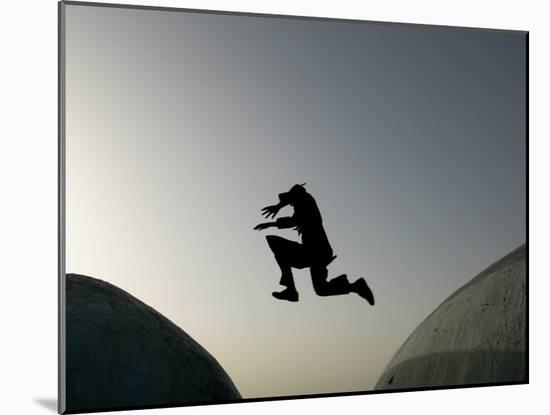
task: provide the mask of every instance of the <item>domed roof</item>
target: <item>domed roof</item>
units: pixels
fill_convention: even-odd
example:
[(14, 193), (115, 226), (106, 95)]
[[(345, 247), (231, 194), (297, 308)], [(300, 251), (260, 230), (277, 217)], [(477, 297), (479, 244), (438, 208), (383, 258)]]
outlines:
[(375, 389), (399, 389), (495, 383), (519, 383), (527, 381), (526, 330), (526, 249), (523, 245), (495, 263), (449, 297), (417, 327), (392, 358), (377, 382)]
[(230, 378), (214, 357), (182, 330), (158, 312), (119, 288), (103, 281), (82, 275), (68, 274), (66, 281), (66, 408), (71, 411), (78, 411), (136, 407), (168, 406), (198, 403), (225, 402), (240, 399), (240, 394)]

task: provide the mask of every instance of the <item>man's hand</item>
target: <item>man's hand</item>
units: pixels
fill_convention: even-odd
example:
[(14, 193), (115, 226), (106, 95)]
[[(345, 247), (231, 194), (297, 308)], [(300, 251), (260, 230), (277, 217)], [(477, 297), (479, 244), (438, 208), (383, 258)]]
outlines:
[(262, 215), (267, 219), (275, 217), (282, 206), (279, 204), (275, 205), (269, 206), (263, 208), (262, 211)]
[(267, 222), (269, 223), (261, 223), (255, 226), (253, 229), (256, 230), (260, 231), (261, 230), (267, 229), (267, 228), (275, 226), (276, 225), (272, 222)]

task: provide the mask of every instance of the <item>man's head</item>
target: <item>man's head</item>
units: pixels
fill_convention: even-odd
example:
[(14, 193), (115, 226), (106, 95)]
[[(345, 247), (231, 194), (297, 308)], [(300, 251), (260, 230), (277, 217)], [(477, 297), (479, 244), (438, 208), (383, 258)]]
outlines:
[(290, 193), (297, 195), (304, 194), (306, 193), (305, 186), (306, 183), (301, 183), (303, 184), (296, 184), (293, 186), (292, 187), (289, 192)]
[(304, 197), (307, 193), (305, 187), (305, 183), (301, 184), (295, 184), (288, 192), (279, 194), (279, 198), (281, 203), (285, 204), (289, 204), (293, 205), (297, 201)]

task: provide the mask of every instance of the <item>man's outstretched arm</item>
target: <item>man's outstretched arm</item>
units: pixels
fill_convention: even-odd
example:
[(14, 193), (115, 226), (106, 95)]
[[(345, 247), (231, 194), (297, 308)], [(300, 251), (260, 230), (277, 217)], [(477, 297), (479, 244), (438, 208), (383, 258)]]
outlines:
[(266, 219), (273, 218), (277, 215), (279, 211), (285, 205), (279, 204), (268, 206), (262, 208), (262, 214)]
[(257, 230), (263, 230), (272, 227), (276, 227), (280, 229), (292, 228), (298, 226), (294, 217), (284, 217), (282, 218), (278, 218), (276, 221), (263, 223), (257, 225), (252, 229)]
[(275, 227), (277, 223), (273, 222), (267, 222), (265, 223), (261, 223), (255, 226), (253, 229), (256, 230), (260, 231), (271, 227)]
[(279, 203), (262, 208), (262, 215), (266, 218), (273, 218), (278, 214), (279, 210), (288, 205), (292, 203), (292, 199), (289, 193), (285, 193), (279, 194)]
[(278, 218), (275, 222), (277, 228), (282, 229), (293, 228), (297, 226), (297, 224), (296, 220), (294, 216), (290, 217), (286, 217)]

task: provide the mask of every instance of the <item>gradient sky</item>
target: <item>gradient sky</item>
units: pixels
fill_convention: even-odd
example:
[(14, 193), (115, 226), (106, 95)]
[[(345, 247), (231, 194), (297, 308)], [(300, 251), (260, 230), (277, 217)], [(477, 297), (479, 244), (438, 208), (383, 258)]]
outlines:
[[(67, 6), (66, 103), (67, 270), (107, 280), (147, 303), (179, 325), (217, 358), (245, 397), (256, 397), (370, 390), (390, 358), (415, 327), (449, 295), (483, 269), (525, 241), (525, 38), (523, 33), (404, 25), (189, 13), (73, 5)], [(277, 201), (277, 194), (302, 181), (317, 200), (329, 238), (338, 258), (329, 269), (329, 275), (366, 276), (378, 302), (373, 308), (358, 296), (318, 297), (313, 293), (308, 269), (294, 272), (301, 301), (293, 304), (275, 300), (270, 293), (278, 289), (279, 271), (262, 233), (251, 230), (261, 219), (260, 208)], [(297, 239), (291, 231), (268, 231)]]

